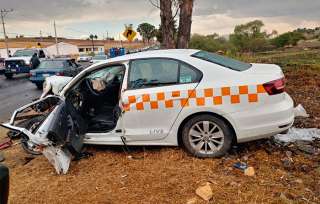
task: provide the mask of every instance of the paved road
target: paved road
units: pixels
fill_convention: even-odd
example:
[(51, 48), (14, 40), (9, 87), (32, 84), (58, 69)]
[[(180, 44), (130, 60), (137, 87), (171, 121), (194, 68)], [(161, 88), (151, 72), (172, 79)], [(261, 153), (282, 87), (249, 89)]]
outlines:
[(42, 92), (41, 90), (37, 90), (36, 86), (29, 81), (28, 82), (27, 75), (21, 75), (13, 76), (15, 77), (11, 80), (7, 80), (4, 75), (0, 75), (0, 122), (3, 122), (9, 119), (13, 111), (17, 108), (30, 102), (34, 99), (40, 96)]
[[(29, 81), (26, 74), (21, 74), (14, 76), (13, 80), (7, 80), (4, 75), (0, 75), (0, 123), (8, 120), (14, 110), (28, 103), (32, 102), (33, 99), (41, 97), (42, 90), (38, 90), (34, 84)], [(85, 68), (92, 64), (84, 62), (80, 64)]]

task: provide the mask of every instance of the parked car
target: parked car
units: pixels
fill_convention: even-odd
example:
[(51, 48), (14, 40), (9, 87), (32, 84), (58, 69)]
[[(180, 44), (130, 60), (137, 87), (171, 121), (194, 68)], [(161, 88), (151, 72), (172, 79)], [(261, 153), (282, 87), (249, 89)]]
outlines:
[[(49, 161), (55, 161), (54, 165), (58, 173), (66, 173), (69, 166), (70, 159), (66, 160), (61, 158), (70, 158), (70, 153), (78, 154), (83, 144), (116, 145), (155, 145), (176, 146), (180, 144), (192, 155), (199, 157), (221, 157), (231, 148), (232, 143), (249, 141), (268, 137), (288, 130), (294, 122), (293, 101), (285, 91), (284, 74), (279, 66), (271, 64), (249, 64), (204, 51), (188, 49), (184, 50), (171, 50), (147, 51), (113, 58), (89, 67), (67, 82), (62, 90), (56, 91), (58, 95), (50, 95), (16, 110), (9, 122), (1, 125), (7, 128), (20, 131), (29, 138), (31, 148), (41, 147)], [(16, 117), (25, 110), (34, 107), (46, 107), (35, 111), (43, 114), (43, 118), (33, 130), (15, 125)]]
[(107, 57), (109, 56), (102, 54), (98, 55), (96, 55), (93, 57), (92, 58), (90, 61), (90, 63), (94, 63), (93, 64), (103, 61), (104, 61), (109, 58)]
[(12, 57), (5, 59), (5, 74), (6, 78), (10, 79), (12, 78), (14, 74), (25, 73), (29, 73), (31, 69), (31, 64), (30, 62), (32, 57), (34, 53), (37, 53), (39, 59), (44, 59), (48, 57), (49, 57), (45, 50), (39, 49), (25, 49), (21, 50), (18, 50), (14, 53)]
[(72, 77), (79, 73), (82, 69), (82, 68), (79, 64), (75, 63), (72, 59), (68, 58), (57, 58), (55, 59), (49, 59), (41, 61), (41, 62), (37, 68), (33, 70), (31, 70), (29, 75), (30, 77), (30, 81), (36, 85), (38, 89), (42, 89), (42, 86), (45, 79), (47, 77), (55, 75), (60, 76), (67, 76)]
[(5, 62), (4, 64), (5, 60), (4, 58), (0, 58), (0, 74), (3, 74), (5, 70)]
[(77, 59), (78, 62), (90, 62), (91, 59), (92, 61), (92, 56), (81, 54), (83, 55), (80, 55)]

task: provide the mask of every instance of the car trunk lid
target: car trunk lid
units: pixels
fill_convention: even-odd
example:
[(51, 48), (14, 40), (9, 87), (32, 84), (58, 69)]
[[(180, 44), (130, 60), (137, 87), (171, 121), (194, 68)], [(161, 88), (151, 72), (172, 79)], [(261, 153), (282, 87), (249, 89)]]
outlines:
[(252, 63), (251, 66), (252, 64), (251, 68), (248, 69), (242, 72), (245, 74), (256, 75), (262, 75), (264, 76), (269, 75), (274, 76), (274, 79), (280, 78), (284, 77), (284, 75), (281, 68), (277, 65), (273, 64), (264, 64)]

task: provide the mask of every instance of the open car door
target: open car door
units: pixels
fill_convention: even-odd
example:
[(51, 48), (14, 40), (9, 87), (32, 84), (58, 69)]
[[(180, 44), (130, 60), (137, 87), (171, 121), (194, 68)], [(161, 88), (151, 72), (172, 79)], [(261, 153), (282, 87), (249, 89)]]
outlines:
[[(87, 129), (86, 123), (70, 102), (55, 96), (50, 96), (39, 100), (25, 106), (15, 111), (9, 123), (2, 124), (3, 127), (18, 131), (28, 137), (31, 143), (41, 150), (44, 155), (55, 168), (58, 174), (63, 173), (67, 173), (72, 155), (79, 158), (83, 144), (84, 135)], [(15, 124), (19, 114), (23, 113), (27, 110), (30, 110), (37, 114), (41, 113), (46, 116), (43, 120), (39, 122), (35, 128), (29, 129), (24, 127), (20, 127)]]

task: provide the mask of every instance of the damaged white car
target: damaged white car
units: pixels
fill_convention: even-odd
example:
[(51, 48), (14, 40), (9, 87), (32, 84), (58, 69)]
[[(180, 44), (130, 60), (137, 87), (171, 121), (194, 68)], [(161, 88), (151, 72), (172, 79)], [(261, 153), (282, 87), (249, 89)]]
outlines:
[[(41, 99), (16, 110), (9, 122), (1, 125), (7, 128), (22, 132), (29, 149), (42, 152), (55, 167), (58, 173), (66, 173), (69, 167), (70, 159), (72, 154), (79, 158), (83, 156), (81, 151), (83, 144), (118, 145), (158, 145), (175, 146), (180, 144), (184, 146), (188, 152), (197, 157), (218, 157), (224, 155), (230, 148), (233, 142), (243, 142), (271, 136), (286, 131), (292, 126), (294, 119), (293, 102), (289, 95), (284, 91), (284, 75), (279, 66), (268, 64), (248, 64), (207, 52), (191, 50), (165, 50), (149, 51), (117, 57), (91, 66), (81, 72), (74, 79), (60, 78), (60, 83), (48, 80), (44, 88), (44, 93)], [(27, 117), (34, 117), (26, 127), (19, 127), (16, 122)]]

